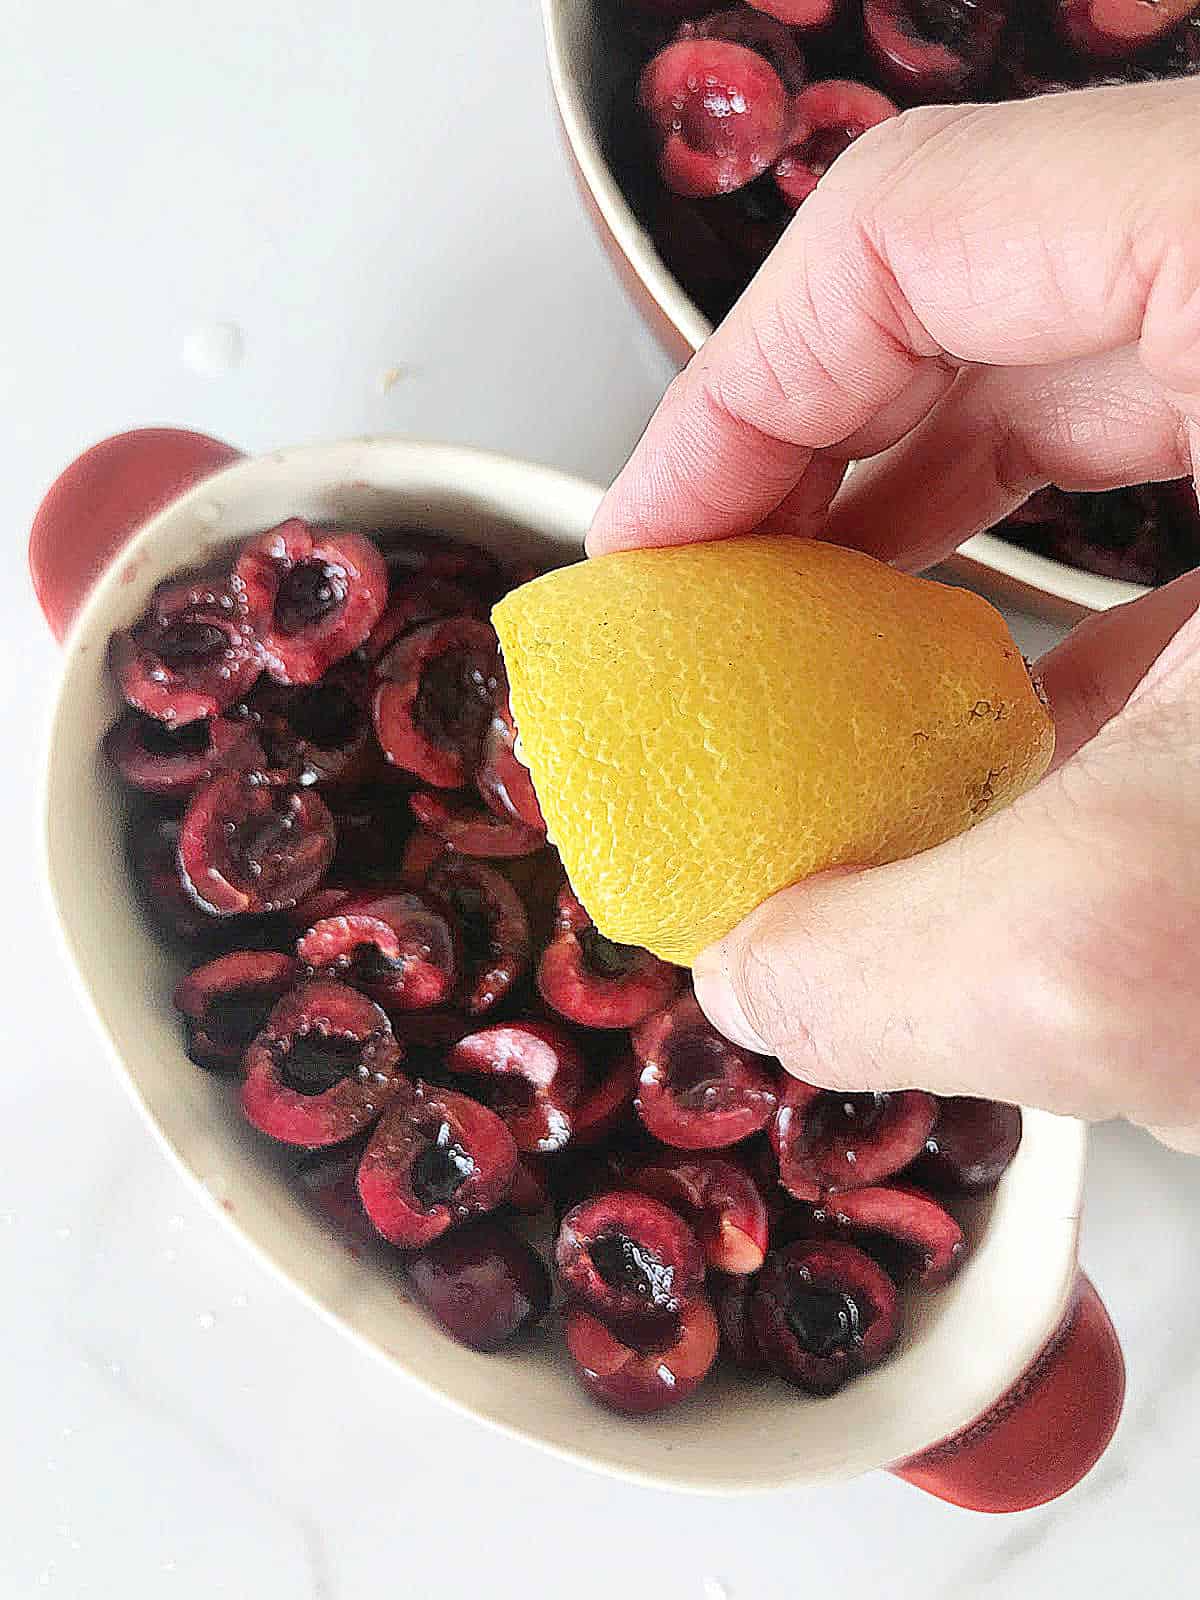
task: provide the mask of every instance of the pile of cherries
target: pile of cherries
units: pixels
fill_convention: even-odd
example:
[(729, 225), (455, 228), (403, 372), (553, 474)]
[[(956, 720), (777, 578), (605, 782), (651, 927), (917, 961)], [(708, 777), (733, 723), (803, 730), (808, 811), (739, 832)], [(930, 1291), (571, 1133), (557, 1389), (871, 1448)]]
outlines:
[(735, 1365), (825, 1395), (887, 1355), (902, 1331), (898, 1284), (944, 1284), (966, 1248), (955, 1204), (992, 1189), (1017, 1150), (1022, 1125), (1016, 1108), (922, 1093), (834, 1095), (784, 1077), (777, 1063), (728, 1043), (704, 1019), (681, 969), (603, 937), (567, 884), (522, 762), (489, 607), (528, 572), (504, 572), (482, 551), (421, 532), (372, 537), (291, 520), (245, 542), (231, 566), (161, 585), (141, 619), (111, 642), (111, 668), (127, 707), (104, 741), (108, 757), (130, 790), (130, 861), (147, 913), (190, 967), (175, 993), (193, 1062), (237, 1080), (242, 1113), (265, 1136), (296, 1151), (296, 1182), (355, 1249), (366, 1239), (397, 1248), (414, 1291), (447, 1332), (479, 1350), (497, 1349), (545, 1317), (554, 1298), (550, 1270), (525, 1236), (536, 1216), (558, 1223), (554, 1252), (568, 1352), (587, 1391), (626, 1413), (662, 1410), (698, 1387), (723, 1348)]
[[(1002, 101), (1097, 83), (1119, 83), (1200, 73), (1200, 0), (760, 0), (712, 12), (712, 0), (614, 0), (618, 12), (606, 19), (615, 57), (637, 78), (619, 91), (618, 106), (637, 100), (639, 117), (615, 116), (609, 139), (615, 166), (667, 264), (714, 323), (723, 317), (830, 164), (859, 136), (909, 105), (966, 100)], [(1100, 574), (1143, 584), (1163, 583), (1200, 563), (1200, 515), (1190, 481), (1096, 494), (1044, 493), (995, 530), (1014, 542)]]

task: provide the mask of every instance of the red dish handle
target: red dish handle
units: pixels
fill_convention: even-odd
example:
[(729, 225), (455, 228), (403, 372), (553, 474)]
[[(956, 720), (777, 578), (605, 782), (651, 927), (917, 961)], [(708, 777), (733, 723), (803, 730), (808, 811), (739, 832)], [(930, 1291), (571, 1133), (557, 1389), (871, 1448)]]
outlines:
[(29, 542), (29, 563), (35, 593), (55, 637), (61, 641), (96, 580), (127, 541), (150, 516), (197, 483), (240, 458), (243, 453), (215, 438), (191, 431), (166, 428), (145, 428), (107, 438), (78, 457), (53, 484), (36, 514)]
[(1062, 1495), (1084, 1477), (1106, 1449), (1121, 1414), (1125, 1384), (1124, 1362), (1118, 1338), (1099, 1295), (1086, 1277), (1079, 1272), (1063, 1322), (1032, 1365), (989, 1412), (961, 1432), (892, 1469), (897, 1476), (939, 1498), (968, 1509), (993, 1513), (1026, 1510)]

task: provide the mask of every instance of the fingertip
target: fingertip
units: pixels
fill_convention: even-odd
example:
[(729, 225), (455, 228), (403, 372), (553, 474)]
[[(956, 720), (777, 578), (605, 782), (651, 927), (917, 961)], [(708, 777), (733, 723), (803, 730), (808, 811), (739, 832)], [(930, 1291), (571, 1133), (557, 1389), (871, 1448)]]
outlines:
[(718, 1031), (735, 1044), (759, 1054), (770, 1055), (772, 1050), (750, 1023), (730, 975), (730, 953), (727, 941), (704, 950), (693, 964), (693, 984), (697, 1000), (708, 1019)]

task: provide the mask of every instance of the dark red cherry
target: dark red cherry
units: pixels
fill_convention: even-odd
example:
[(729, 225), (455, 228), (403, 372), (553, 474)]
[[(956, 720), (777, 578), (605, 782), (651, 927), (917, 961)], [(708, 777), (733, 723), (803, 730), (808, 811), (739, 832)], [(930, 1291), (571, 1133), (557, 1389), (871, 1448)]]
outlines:
[(794, 106), (795, 123), (791, 142), (776, 162), (772, 172), (778, 189), (791, 210), (797, 208), (815, 188), (834, 160), (865, 132), (897, 114), (897, 106), (877, 89), (849, 80), (826, 80), (809, 85), (796, 99)]
[(902, 1327), (895, 1286), (885, 1272), (867, 1254), (844, 1242), (798, 1242), (769, 1254), (754, 1291), (750, 1306), (753, 1328), (764, 1355), (778, 1376), (816, 1396), (833, 1394), (849, 1380), (881, 1362), (895, 1346)]
[(1197, 11), (1199, 0), (1056, 0), (1055, 11), (1060, 30), (1070, 46), (1082, 56), (1110, 60), (1127, 58), (1165, 38), (1171, 31)]
[(419, 576), (402, 582), (399, 588), (391, 597), (385, 610), (361, 648), (361, 657), (368, 664), (376, 664), (402, 635), (425, 623), (454, 616), (473, 616), (486, 621), (486, 606), (478, 596), (448, 580), (432, 576)]
[(934, 1097), (919, 1090), (880, 1094), (855, 1094), (821, 1090), (791, 1078), (786, 1086), (769, 1136), (779, 1161), (779, 1180), (797, 1200), (815, 1200), (824, 1192), (876, 1185), (906, 1167), (923, 1148), (937, 1113)]
[(453, 582), (489, 600), (501, 587), (500, 569), (493, 557), (477, 546), (442, 535), (420, 530), (387, 531), (378, 538), (393, 586), (400, 592), (412, 580), (437, 579)]
[(498, 648), (494, 632), (488, 623), (462, 616), (423, 625), (401, 636), (377, 664), (373, 711), (377, 736), (387, 761), (438, 788), (460, 788), (471, 781), (480, 760), (484, 738), (492, 717), (498, 680)]
[(714, 1278), (712, 1286), (713, 1305), (719, 1327), (722, 1350), (739, 1370), (749, 1374), (759, 1375), (769, 1370), (769, 1365), (757, 1339), (751, 1314), (751, 1304), (756, 1280), (752, 1277), (718, 1277)]
[(284, 994), (300, 980), (300, 965), (293, 957), (269, 951), (238, 951), (219, 957), (191, 971), (175, 988), (174, 1004), (188, 1022), (188, 1056), (199, 1066), (219, 1070), (239, 1069), (246, 1049), (264, 1026), (271, 1011)]
[(988, 69), (996, 57), (1007, 16), (1009, 0), (863, 0), (863, 28), (868, 54), (885, 88), (906, 102), (947, 98), (964, 92), (969, 81)]
[(486, 805), (499, 818), (520, 823), (542, 836), (544, 842), (546, 828), (529, 771), (515, 755), (517, 734), (508, 699), (507, 683), (502, 678), (496, 694), (492, 719), (484, 738), (480, 764), (475, 776), (477, 788)]
[(179, 726), (128, 709), (106, 734), (103, 745), (105, 755), (126, 784), (152, 794), (182, 797), (219, 771), (252, 769), (264, 764), (264, 754), (253, 729), (236, 719), (221, 717), (194, 720)]
[(223, 773), (203, 785), (193, 795), (182, 822), (179, 841), (179, 860), (186, 885), (203, 908), (217, 916), (278, 911), (294, 904), (318, 885), (333, 860), (335, 841), (334, 819), (317, 793), (266, 781), (261, 774)]
[(551, 1201), (551, 1194), (545, 1164), (537, 1156), (523, 1155), (519, 1160), (507, 1204), (515, 1211), (523, 1215), (537, 1215), (548, 1209)]
[(560, 1026), (533, 1021), (494, 1024), (463, 1037), (449, 1052), (447, 1065), (475, 1094), (503, 1118), (521, 1152), (547, 1154), (565, 1147), (572, 1135), (572, 1116), (585, 1088), (584, 1061), (573, 1039)]
[(414, 816), (421, 827), (442, 841), (443, 846), (469, 858), (510, 859), (525, 856), (545, 847), (545, 833), (531, 828), (513, 818), (503, 819), (490, 810), (468, 800), (450, 799), (434, 793), (418, 791), (412, 795), (410, 803)]
[(401, 861), (401, 881), (413, 889), (423, 889), (434, 866), (450, 858), (445, 840), (422, 828), (414, 827), (406, 840)]
[(530, 931), (524, 905), (514, 889), (500, 873), (477, 862), (441, 858), (426, 875), (426, 889), (435, 902), (447, 908), (457, 924), (461, 940), (463, 969), (461, 1008), (474, 1017), (484, 1013), (500, 1000), (528, 969), (530, 958)]
[(682, 39), (668, 45), (649, 62), (641, 76), (638, 96), (657, 147), (658, 171), (666, 187), (681, 196), (713, 196), (733, 191), (768, 169), (786, 145), (790, 129), (790, 98), (776, 71), (756, 49), (719, 39)]
[(670, 1003), (684, 980), (681, 971), (640, 948), (617, 944), (603, 937), (569, 887), (564, 885), (558, 895), (554, 936), (542, 954), (537, 973), (537, 988), (548, 1005), (570, 1020), (598, 1029), (629, 1028)]
[(889, 1185), (856, 1189), (830, 1197), (825, 1208), (832, 1225), (850, 1230), (855, 1242), (874, 1255), (873, 1245), (892, 1248), (900, 1276), (907, 1276), (910, 1267), (927, 1289), (941, 1286), (951, 1278), (961, 1263), (965, 1249), (962, 1228), (936, 1200), (910, 1185)]
[(549, 1307), (551, 1292), (550, 1276), (539, 1254), (500, 1223), (486, 1219), (443, 1235), (410, 1258), (406, 1264), (409, 1280), (422, 1304), (450, 1336), (473, 1349), (490, 1352), (506, 1345), (540, 1321)]
[(144, 615), (130, 630), (113, 635), (109, 653), (110, 668), (128, 705), (175, 727), (218, 715), (246, 694), (262, 671), (263, 659), (255, 628), (260, 616), (240, 579), (225, 575), (212, 578), (195, 577), (164, 584), (156, 590)]
[(226, 925), (198, 905), (186, 886), (179, 865), (178, 845), (180, 828), (178, 820), (168, 817), (148, 817), (132, 825), (129, 844), (130, 864), (141, 901), (149, 917), (161, 931), (190, 943), (206, 945), (220, 939)]
[(626, 1186), (656, 1198), (673, 1209), (691, 1225), (705, 1253), (709, 1267), (731, 1275), (753, 1274), (761, 1267), (768, 1243), (768, 1214), (760, 1192), (747, 1171), (730, 1161), (713, 1155), (681, 1156), (665, 1155), (631, 1167), (624, 1178)]
[(299, 939), (296, 950), (301, 961), (320, 975), (338, 978), (359, 988), (388, 1011), (430, 1010), (447, 1002), (457, 985), (459, 964), (456, 933), (445, 915), (417, 893), (401, 892), (388, 895), (359, 897), (312, 925)]
[(592, 1147), (605, 1140), (628, 1118), (633, 1106), (640, 1066), (630, 1051), (621, 1051), (614, 1059), (604, 1064), (600, 1076), (586, 1088), (572, 1115), (572, 1145), (580, 1147)]
[(253, 1125), (283, 1143), (312, 1149), (346, 1140), (371, 1123), (398, 1096), (409, 1094), (409, 1082), (400, 1070), (402, 1051), (382, 1010), (364, 996), (341, 984), (316, 980), (295, 989), (277, 1004), (244, 1056), (243, 1111)]
[[(337, 848), (330, 872), (330, 884), (358, 890), (376, 886), (382, 891), (408, 884), (404, 855), (414, 826), (409, 801), (411, 791), (408, 783), (386, 768), (383, 777), (349, 794), (337, 790), (330, 796), (337, 832)], [(420, 888), (424, 878), (408, 885)]]
[(504, 1201), (512, 1186), (518, 1155), (507, 1126), (495, 1113), (462, 1094), (419, 1081), (413, 1094), (405, 1097), (376, 1129), (359, 1166), (357, 1183), (362, 1203), (380, 1235), (402, 1248), (421, 1248), (466, 1219), (490, 1212)]
[(715, 11), (699, 19), (681, 24), (675, 35), (676, 40), (718, 40), (744, 46), (763, 56), (778, 76), (788, 94), (795, 95), (802, 89), (807, 75), (805, 63), (794, 28), (774, 14), (776, 5), (783, 7), (789, 4), (814, 12), (831, 4), (833, 0), (775, 0), (771, 6), (761, 5), (755, 9), (738, 7)]
[(374, 736), (365, 673), (343, 666), (331, 669), (319, 683), (298, 687), (284, 687), (265, 677), (241, 709), (246, 722), (253, 728), (266, 755), (260, 764), (293, 783), (330, 790), (359, 789), (384, 768)]
[(586, 1302), (605, 1318), (617, 1318), (647, 1312), (676, 1312), (701, 1287), (705, 1265), (704, 1254), (694, 1232), (677, 1213), (658, 1201), (629, 1189), (603, 1193), (572, 1208), (562, 1219), (556, 1249), (556, 1268), (569, 1295)]
[(266, 668), (282, 684), (311, 684), (365, 641), (382, 614), (387, 598), (387, 569), (378, 549), (363, 534), (316, 528), (296, 517), (249, 540), (242, 548), (235, 571), (245, 588), (254, 615), (261, 617), (260, 634)]
[(681, 1149), (717, 1149), (736, 1143), (765, 1127), (774, 1117), (778, 1103), (778, 1084), (769, 1061), (729, 1042), (713, 1028), (690, 993), (639, 1025), (633, 1035), (633, 1046), (641, 1065), (635, 1106), (644, 1124), (660, 1141)]
[(369, 1136), (364, 1133), (338, 1145), (305, 1152), (298, 1158), (295, 1174), (298, 1187), (315, 1210), (346, 1240), (355, 1246), (376, 1243), (379, 1238), (361, 1205), (356, 1186), (357, 1168)]
[(571, 1306), (566, 1316), (566, 1342), (578, 1377), (590, 1396), (609, 1408), (628, 1415), (646, 1415), (675, 1406), (695, 1392), (713, 1366), (720, 1341), (717, 1323), (707, 1299), (698, 1293), (675, 1313), (662, 1313), (607, 1320), (585, 1305)]
[(1016, 1105), (966, 1097), (939, 1098), (936, 1117), (922, 1152), (905, 1174), (915, 1183), (939, 1193), (983, 1194), (994, 1188), (1015, 1157), (1022, 1137), (1022, 1113)]

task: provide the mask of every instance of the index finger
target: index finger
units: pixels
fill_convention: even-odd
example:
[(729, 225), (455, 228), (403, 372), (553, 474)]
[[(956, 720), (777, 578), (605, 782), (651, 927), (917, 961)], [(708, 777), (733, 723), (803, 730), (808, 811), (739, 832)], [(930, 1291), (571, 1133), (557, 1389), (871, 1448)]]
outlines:
[(1183, 224), (1200, 203), (1200, 85), (1178, 82), (1065, 94), (1011, 105), (920, 109), (873, 129), (838, 160), (729, 316), (670, 388), (634, 453), (603, 501), (588, 541), (589, 552), (728, 536), (758, 526), (797, 488), (818, 452), (870, 453), (894, 442), (930, 412), (958, 364), (1040, 365), (1140, 343), (1141, 358), (1162, 382), (1183, 393), (1200, 391), (1200, 354), (1195, 297), (1200, 296), (1200, 236)]

